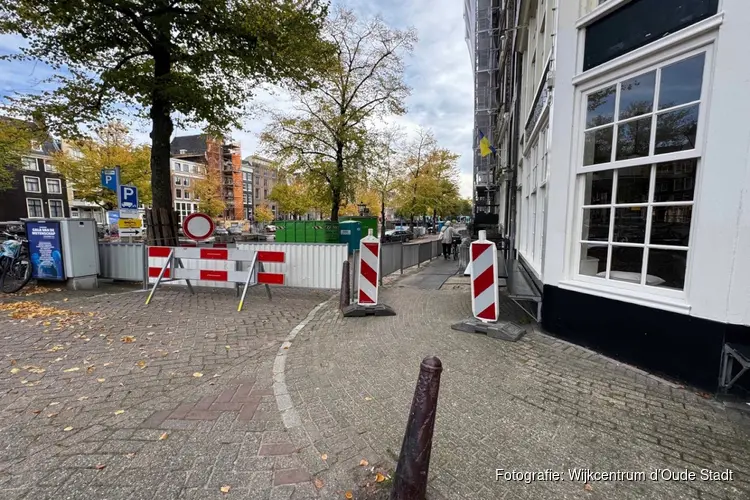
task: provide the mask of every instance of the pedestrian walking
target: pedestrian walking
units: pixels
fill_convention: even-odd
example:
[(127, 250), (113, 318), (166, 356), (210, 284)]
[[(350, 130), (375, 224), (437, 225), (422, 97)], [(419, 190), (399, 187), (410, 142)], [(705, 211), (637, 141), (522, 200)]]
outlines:
[(445, 259), (449, 259), (451, 255), (453, 241), (453, 237), (455, 233), (450, 221), (446, 221), (443, 228), (441, 242), (442, 240), (443, 255)]

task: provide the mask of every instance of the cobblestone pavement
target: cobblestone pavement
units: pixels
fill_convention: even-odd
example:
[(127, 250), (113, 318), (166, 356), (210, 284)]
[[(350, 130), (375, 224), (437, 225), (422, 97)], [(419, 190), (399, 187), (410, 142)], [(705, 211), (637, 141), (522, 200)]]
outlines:
[(314, 498), (318, 496), (297, 450), (282, 423), (271, 391), (273, 362), (282, 339), (319, 303), (331, 296), (330, 292), (277, 288), (270, 304), (262, 289), (251, 290), (243, 312), (236, 312), (237, 299), (231, 291), (201, 290), (194, 296), (168, 287), (157, 293), (150, 307), (144, 307), (145, 294), (136, 292), (99, 295), (63, 292), (21, 297), (0, 304), (0, 499), (209, 499), (213, 498), (290, 499)]
[[(532, 330), (517, 344), (454, 331), (448, 325), (470, 316), (469, 295), (460, 289), (420, 290), (399, 280), (381, 290), (381, 300), (397, 309), (398, 317), (343, 318), (330, 303), (297, 336), (288, 351), (285, 370), (286, 384), (301, 425), (289, 430), (297, 447), (309, 445), (301, 456), (314, 478), (322, 482), (321, 496), (342, 499), (345, 491), (354, 490), (356, 499), (368, 497), (359, 488), (363, 472), (371, 484), (373, 472), (359, 465), (362, 459), (392, 472), (400, 449), (420, 361), (427, 355), (439, 355), (444, 366), (431, 463), (429, 495), (434, 499), (750, 499), (750, 418), (708, 397), (648, 375), (584, 349)], [(496, 469), (528, 472), (549, 470), (564, 473), (564, 481), (496, 481)], [(605, 481), (586, 476), (571, 481), (567, 471), (574, 468), (596, 471), (646, 472), (645, 479)], [(649, 480), (649, 473), (656, 469), (696, 472), (697, 480)], [(732, 471), (732, 481), (701, 481), (700, 470)], [(504, 315), (522, 319), (512, 302), (503, 303)]]

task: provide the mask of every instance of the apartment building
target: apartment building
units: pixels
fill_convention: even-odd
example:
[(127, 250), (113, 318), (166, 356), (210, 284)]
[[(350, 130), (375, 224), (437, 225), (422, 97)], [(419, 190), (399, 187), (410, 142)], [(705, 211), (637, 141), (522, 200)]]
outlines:
[(252, 163), (246, 159), (242, 161), (242, 175), (243, 193), (244, 215), (244, 220), (253, 220), (253, 177), (254, 171)]
[(61, 146), (60, 142), (53, 139), (49, 139), (43, 143), (33, 143), (27, 155), (22, 158), (21, 164), (15, 173), (14, 183), (12, 188), (2, 193), (2, 203), (0, 203), (0, 221), (16, 221), (26, 218), (61, 218), (70, 216), (70, 207), (68, 201), (66, 179), (57, 172), (52, 161), (52, 155), (60, 150)]
[(195, 185), (197, 181), (205, 178), (206, 172), (206, 166), (201, 163), (191, 162), (186, 160), (171, 158), (170, 165), (172, 184), (172, 195), (175, 211), (178, 213), (180, 225), (188, 215), (199, 211), (199, 201), (195, 195)]
[(501, 80), (497, 146), (500, 201), (505, 211), (497, 228), (505, 240), (509, 293), (555, 335), (601, 350), (623, 361), (712, 390), (717, 388), (727, 346), (750, 345), (750, 260), (742, 257), (741, 249), (750, 247), (750, 211), (746, 186), (750, 180), (750, 121), (750, 100), (746, 92), (750, 68), (737, 64), (750, 40), (745, 20), (750, 19), (750, 3), (743, 0), (517, 0), (502, 3), (497, 13), (499, 73), (512, 76)]
[(276, 203), (268, 199), (274, 186), (278, 181), (278, 172), (272, 166), (271, 160), (254, 155), (245, 158), (245, 162), (252, 167), (253, 171), (252, 181), (253, 193), (253, 204), (256, 207), (265, 203), (270, 207), (275, 217), (278, 215)]
[(230, 140), (221, 141), (203, 134), (174, 137), (171, 143), (171, 155), (173, 159), (206, 165), (206, 175), (214, 175), (220, 179), (222, 200), (225, 204), (225, 212), (222, 216), (227, 220), (242, 220), (244, 216), (243, 187), (240, 145)]

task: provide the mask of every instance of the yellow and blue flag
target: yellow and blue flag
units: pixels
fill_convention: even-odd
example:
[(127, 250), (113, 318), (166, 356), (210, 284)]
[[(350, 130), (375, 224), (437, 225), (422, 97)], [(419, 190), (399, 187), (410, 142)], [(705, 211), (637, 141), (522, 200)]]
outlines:
[(481, 130), (479, 130), (479, 136), (480, 140), (479, 143), (480, 149), (480, 153), (482, 157), (486, 157), (492, 153), (496, 153), (496, 149), (491, 145), (489, 139), (485, 136)]

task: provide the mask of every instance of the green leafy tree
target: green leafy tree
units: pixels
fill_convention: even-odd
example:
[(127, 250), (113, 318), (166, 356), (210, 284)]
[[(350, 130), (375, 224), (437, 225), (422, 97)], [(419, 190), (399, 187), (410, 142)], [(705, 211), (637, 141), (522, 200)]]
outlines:
[(367, 124), (386, 114), (405, 114), (404, 101), (410, 91), (404, 80), (404, 56), (410, 53), (416, 40), (416, 32), (412, 29), (403, 31), (391, 29), (378, 18), (366, 21), (360, 20), (350, 11), (340, 8), (326, 24), (325, 31), (336, 47), (338, 61), (313, 87), (302, 83), (293, 88), (295, 110), (290, 114), (272, 113), (273, 118), (261, 137), (264, 149), (277, 158), (291, 171), (303, 173), (315, 193), (326, 198), (331, 208), (331, 220), (337, 221), (340, 208), (353, 200), (363, 173), (362, 162), (366, 156), (371, 134)]
[(29, 122), (4, 118), (0, 118), (0, 192), (11, 189), (15, 186), (16, 174), (22, 162), (22, 157), (30, 152), (32, 148), (32, 141), (41, 143), (45, 137), (40, 128)]
[(372, 160), (368, 164), (368, 184), (370, 188), (376, 195), (378, 210), (381, 220), (381, 238), (385, 239), (386, 215), (386, 206), (394, 201), (396, 193), (396, 188), (403, 179), (406, 172), (406, 166), (404, 144), (401, 139), (403, 132), (400, 128), (392, 127), (382, 132), (375, 144)]
[(226, 206), (221, 194), (222, 186), (222, 181), (219, 173), (216, 169), (210, 168), (206, 170), (205, 177), (196, 181), (194, 187), (194, 193), (198, 200), (198, 207), (199, 211), (213, 218), (216, 218), (224, 214)]
[(267, 224), (273, 221), (274, 217), (271, 209), (265, 201), (264, 203), (255, 208), (254, 215), (254, 220), (262, 224)]
[(299, 216), (306, 214), (313, 206), (313, 204), (308, 193), (305, 185), (299, 180), (295, 180), (289, 183), (283, 181), (275, 184), (268, 198), (277, 203), (278, 210), (283, 213)]
[(127, 128), (120, 122), (113, 122), (97, 129), (94, 138), (80, 138), (66, 145), (61, 152), (53, 155), (54, 164), (58, 170), (75, 190), (78, 199), (95, 203), (107, 210), (113, 210), (117, 205), (117, 193), (101, 186), (101, 170), (120, 167), (120, 183), (137, 186), (139, 193), (139, 201), (144, 204), (151, 204), (150, 169), (150, 147), (146, 145), (136, 145)]
[[(0, 33), (22, 35), (27, 41), (18, 54), (5, 56), (10, 59), (40, 61), (52, 66), (59, 73), (50, 80), (56, 88), (31, 95), (16, 95), (11, 100), (12, 107), (20, 116), (30, 116), (33, 111), (41, 112), (52, 129), (65, 136), (80, 134), (89, 123), (100, 123), (124, 112), (135, 112), (150, 119), (153, 205), (155, 209), (173, 209), (169, 167), (171, 136), (175, 126), (197, 125), (219, 133), (238, 126), (258, 84), (298, 81), (313, 87), (317, 71), (328, 67), (333, 54), (332, 45), (321, 38), (320, 34), (327, 12), (327, 5), (321, 0), (11, 0), (0, 0)], [(173, 234), (164, 235), (169, 242), (177, 235)]]

